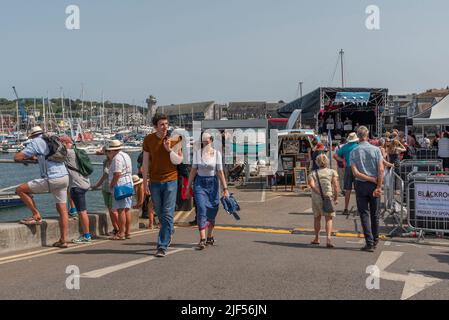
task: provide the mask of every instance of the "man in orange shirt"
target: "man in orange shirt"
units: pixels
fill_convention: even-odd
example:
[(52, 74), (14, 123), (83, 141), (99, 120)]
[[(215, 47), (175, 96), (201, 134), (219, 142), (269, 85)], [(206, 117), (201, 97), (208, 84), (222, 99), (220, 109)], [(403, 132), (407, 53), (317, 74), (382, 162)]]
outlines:
[(170, 139), (168, 135), (168, 130), (169, 126), (167, 117), (162, 114), (157, 114), (153, 117), (152, 122), (156, 132), (147, 136), (144, 140), (143, 147), (144, 154), (143, 165), (143, 183), (146, 194), (152, 197), (154, 208), (161, 224), (158, 240), (156, 257), (164, 257), (171, 242), (171, 238), (174, 231), (173, 219), (176, 203), (178, 185), (177, 184), (178, 176), (177, 169), (177, 165), (181, 163), (183, 159), (181, 148), (177, 152), (171, 149), (181, 141)]

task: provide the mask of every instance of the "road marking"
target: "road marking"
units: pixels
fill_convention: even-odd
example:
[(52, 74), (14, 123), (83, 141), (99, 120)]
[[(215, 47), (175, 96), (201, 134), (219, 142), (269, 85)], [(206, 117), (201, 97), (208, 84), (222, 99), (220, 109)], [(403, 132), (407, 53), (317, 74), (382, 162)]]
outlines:
[[(154, 256), (149, 256), (151, 257), (147, 257), (135, 260), (120, 264), (99, 269), (95, 270), (80, 275), (81, 278), (85, 278), (96, 279), (115, 272), (129, 268), (140, 264), (145, 263), (158, 258)], [(171, 255), (182, 251), (189, 250), (184, 248), (176, 249), (172, 251), (167, 251), (166, 256)]]
[[(69, 248), (65, 249), (55, 248), (50, 248), (17, 255), (5, 257), (0, 260), (0, 265), (20, 261), (26, 260), (58, 253), (60, 253), (92, 246), (102, 244), (113, 240), (95, 240), (90, 243), (83, 244), (79, 245), (69, 245)], [(159, 232), (159, 230), (144, 230), (142, 231), (137, 231), (130, 234), (134, 236), (138, 236), (146, 234), (150, 234)]]
[(390, 246), (391, 245), (391, 241), (386, 241), (384, 244), (384, 246)]
[(441, 279), (426, 276), (412, 273), (408, 272), (407, 275), (388, 272), (384, 270), (397, 260), (404, 254), (403, 252), (387, 251), (382, 251), (375, 265), (380, 269), (380, 278), (386, 280), (395, 281), (399, 281), (404, 282), (404, 285), (401, 297), (401, 300), (405, 300), (434, 285), (442, 281)]
[(261, 198), (261, 202), (265, 202), (266, 197), (266, 193), (265, 189), (263, 189)]
[(346, 241), (346, 243), (351, 244), (362, 244), (366, 241), (363, 239), (358, 240), (360, 241)]
[(279, 229), (271, 229), (251, 227), (233, 227), (217, 226), (216, 225), (215, 230), (234, 231), (254, 232), (259, 233), (264, 233), (283, 234), (291, 234), (291, 230)]

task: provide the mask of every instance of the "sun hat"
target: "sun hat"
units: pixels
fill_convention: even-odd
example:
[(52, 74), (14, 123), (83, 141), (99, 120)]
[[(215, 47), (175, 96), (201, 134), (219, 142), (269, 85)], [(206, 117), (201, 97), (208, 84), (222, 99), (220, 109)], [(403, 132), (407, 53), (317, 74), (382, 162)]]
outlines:
[(358, 138), (356, 133), (354, 132), (353, 132), (349, 134), (347, 139), (346, 142), (349, 143), (354, 143), (359, 141), (359, 138)]
[(108, 151), (116, 151), (124, 149), (122, 143), (118, 140), (111, 140), (108, 145), (107, 145), (105, 150)]
[(204, 133), (203, 133), (202, 137), (202, 141), (209, 141), (211, 138), (212, 137), (211, 134), (210, 134), (206, 132)]
[(39, 134), (42, 134), (43, 133), (43, 129), (39, 126), (36, 126), (32, 128), (28, 137), (29, 138), (31, 138)]
[(138, 175), (133, 175), (132, 178), (134, 187), (135, 186), (141, 184), (143, 182), (143, 178), (142, 180)]

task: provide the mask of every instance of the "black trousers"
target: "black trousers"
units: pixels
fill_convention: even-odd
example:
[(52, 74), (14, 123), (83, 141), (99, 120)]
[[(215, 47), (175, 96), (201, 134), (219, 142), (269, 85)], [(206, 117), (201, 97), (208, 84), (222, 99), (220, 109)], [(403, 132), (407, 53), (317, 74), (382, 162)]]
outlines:
[(373, 246), (375, 241), (377, 241), (379, 237), (379, 206), (380, 198), (373, 197), (373, 193), (376, 188), (376, 184), (369, 182), (364, 182), (356, 180), (355, 184), (356, 198), (357, 206), (361, 221), (366, 243), (369, 246)]

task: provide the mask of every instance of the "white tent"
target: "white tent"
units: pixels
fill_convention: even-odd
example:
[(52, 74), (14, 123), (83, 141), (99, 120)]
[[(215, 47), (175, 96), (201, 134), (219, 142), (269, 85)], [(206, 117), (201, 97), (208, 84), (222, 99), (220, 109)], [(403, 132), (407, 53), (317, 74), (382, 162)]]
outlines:
[(428, 112), (426, 111), (421, 114), (416, 116), (413, 120), (414, 125), (449, 125), (449, 95), (448, 95), (435, 105), (431, 107), (430, 113), (430, 117), (427, 118), (419, 117)]

